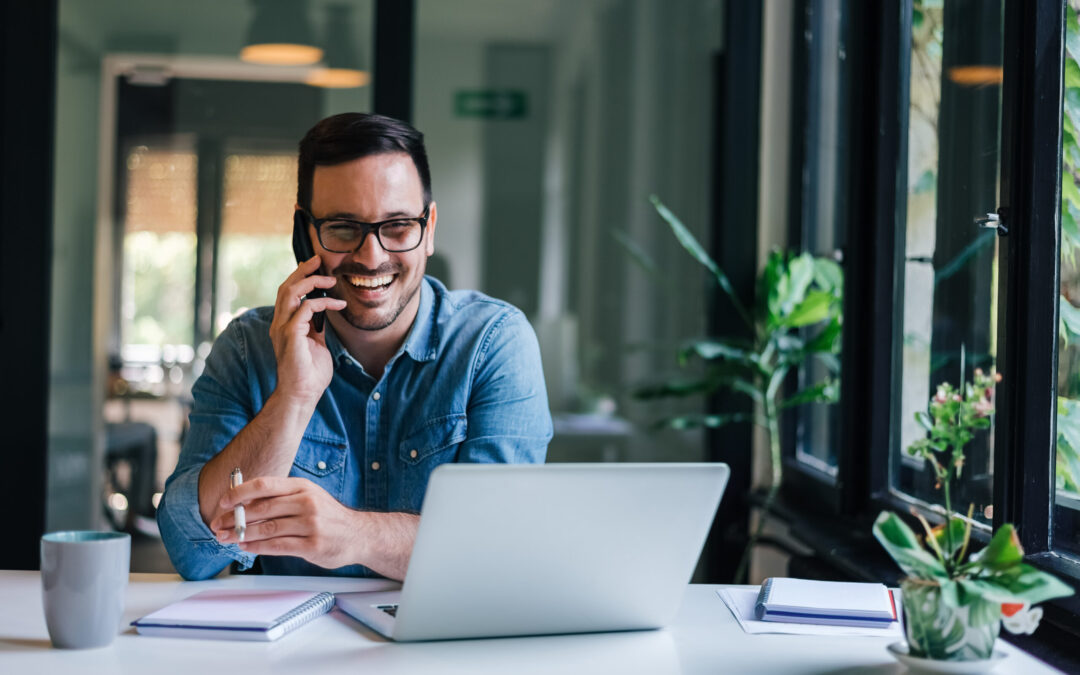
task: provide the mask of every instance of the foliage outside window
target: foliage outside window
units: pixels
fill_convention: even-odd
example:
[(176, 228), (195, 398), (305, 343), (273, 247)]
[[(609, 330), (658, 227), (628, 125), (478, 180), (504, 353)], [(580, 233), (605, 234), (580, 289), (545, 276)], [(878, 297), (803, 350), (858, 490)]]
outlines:
[(1080, 64), (1080, 28), (1075, 7), (1070, 3), (1067, 13), (1065, 64), (1065, 90), (1063, 120), (1061, 229), (1060, 308), (1056, 474), (1057, 502), (1080, 507), (1080, 261), (1077, 254), (1080, 249)]

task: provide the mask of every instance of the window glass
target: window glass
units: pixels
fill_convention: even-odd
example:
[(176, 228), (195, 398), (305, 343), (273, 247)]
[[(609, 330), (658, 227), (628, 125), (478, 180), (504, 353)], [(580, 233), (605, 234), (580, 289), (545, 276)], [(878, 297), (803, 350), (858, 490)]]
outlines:
[[(899, 443), (892, 449), (889, 484), (896, 495), (933, 506), (943, 501), (931, 469), (905, 452), (908, 446), (927, 432), (915, 419), (941, 383), (969, 381), (975, 368), (994, 369), (997, 310), (997, 237), (993, 229), (980, 228), (975, 219), (997, 210), (998, 197), (1002, 11), (1001, 2), (935, 2), (915, 0), (911, 11), (910, 78), (907, 84), (907, 196), (905, 208), (906, 245), (903, 278), (902, 372), (898, 380)], [(967, 461), (955, 504), (974, 504), (977, 521), (987, 524), (992, 517), (993, 428), (977, 434), (967, 448)]]
[(296, 198), (297, 158), (294, 151), (275, 154), (243, 153), (228, 154), (225, 159), (222, 227), (217, 250), (217, 286), (215, 316), (215, 335), (223, 330), (233, 317), (251, 308), (273, 304), (277, 288), (296, 265), (291, 248), (292, 217)]
[(140, 361), (139, 353), (155, 352), (148, 360), (158, 361), (158, 350), (167, 345), (191, 345), (193, 336), (195, 256), (196, 240), (196, 153), (190, 149), (156, 145), (152, 143), (134, 145), (126, 155), (125, 215), (121, 322), (125, 360)]
[(1080, 37), (1075, 10), (1070, 6), (1067, 10), (1065, 65), (1065, 101), (1063, 115), (1061, 237), (1059, 325), (1057, 438), (1054, 528), (1054, 546), (1079, 553), (1077, 515), (1080, 511), (1080, 254), (1080, 142), (1080, 70), (1078, 66)]

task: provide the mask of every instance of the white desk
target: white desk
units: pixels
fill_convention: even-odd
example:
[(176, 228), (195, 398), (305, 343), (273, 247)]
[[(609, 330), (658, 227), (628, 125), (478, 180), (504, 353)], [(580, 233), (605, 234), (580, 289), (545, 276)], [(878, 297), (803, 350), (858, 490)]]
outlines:
[[(38, 572), (0, 571), (0, 673), (130, 673), (137, 675), (284, 672), (306, 675), (334, 672), (382, 675), (397, 673), (525, 674), (542, 673), (623, 673), (653, 675), (672, 673), (804, 673), (840, 675), (905, 673), (885, 650), (888, 639), (745, 634), (715, 592), (716, 586), (690, 585), (674, 624), (662, 631), (401, 644), (385, 641), (337, 609), (273, 643), (256, 643), (145, 637), (126, 629), (108, 648), (69, 651), (50, 648), (41, 602), (40, 577)], [(127, 592), (125, 623), (183, 597), (209, 587), (245, 588), (258, 587), (334, 590), (375, 590), (371, 581), (312, 577), (266, 577), (240, 576), (202, 582), (184, 582), (172, 575), (133, 574)], [(997, 648), (1011, 654), (993, 675), (1051, 673), (1056, 671), (1000, 640)]]

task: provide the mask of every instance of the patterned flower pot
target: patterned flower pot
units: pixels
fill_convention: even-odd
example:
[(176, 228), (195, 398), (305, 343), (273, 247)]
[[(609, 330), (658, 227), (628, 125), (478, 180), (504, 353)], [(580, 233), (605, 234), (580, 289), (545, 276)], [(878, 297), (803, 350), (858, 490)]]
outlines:
[(905, 631), (909, 647), (909, 653), (913, 656), (938, 660), (959, 661), (989, 659), (992, 654), (994, 643), (1000, 631), (1001, 621), (997, 620), (981, 626), (971, 626), (969, 619), (969, 607), (951, 607), (942, 601), (940, 587), (935, 584), (920, 580), (905, 579), (901, 584)]

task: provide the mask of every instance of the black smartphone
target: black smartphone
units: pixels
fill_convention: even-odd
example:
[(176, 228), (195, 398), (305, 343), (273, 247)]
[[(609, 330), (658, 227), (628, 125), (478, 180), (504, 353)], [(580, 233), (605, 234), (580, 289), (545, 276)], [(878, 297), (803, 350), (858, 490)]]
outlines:
[[(293, 250), (298, 264), (310, 259), (316, 254), (307, 233), (307, 224), (305, 216), (300, 210), (295, 210), (294, 215), (294, 227), (292, 241)], [(325, 312), (320, 311), (313, 314), (312, 324), (317, 332), (322, 332), (324, 327)], [(327, 296), (327, 290), (316, 288), (306, 295), (306, 298), (322, 298)]]

